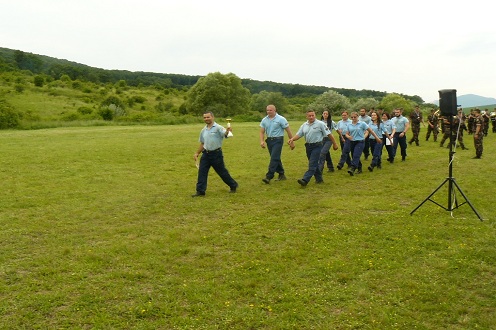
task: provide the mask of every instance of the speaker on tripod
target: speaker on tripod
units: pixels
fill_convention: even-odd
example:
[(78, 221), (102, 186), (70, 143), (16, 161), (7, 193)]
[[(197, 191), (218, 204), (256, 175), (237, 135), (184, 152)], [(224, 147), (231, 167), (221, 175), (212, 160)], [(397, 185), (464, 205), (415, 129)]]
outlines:
[(439, 90), (439, 102), (440, 112), (442, 116), (456, 116), (457, 114), (457, 101), (456, 90), (454, 89), (446, 89), (442, 90)]
[[(453, 171), (452, 167), (454, 154), (452, 141), (453, 135), (453, 130), (451, 130), (449, 157), (449, 175), (429, 196), (425, 198), (423, 202), (416, 207), (410, 214), (411, 215), (427, 201), (430, 201), (448, 211), (452, 211), (462, 205), (467, 203), (481, 221), (483, 220), (481, 216), (470, 202), (452, 175)], [(439, 90), (439, 103), (441, 115), (448, 118), (450, 127), (453, 127), (453, 119), (457, 114), (457, 104), (456, 89), (445, 89), (443, 90)], [(448, 205), (447, 208), (430, 198), (446, 183), (448, 184)], [(455, 187), (465, 200), (463, 203), (459, 204), (455, 192)]]

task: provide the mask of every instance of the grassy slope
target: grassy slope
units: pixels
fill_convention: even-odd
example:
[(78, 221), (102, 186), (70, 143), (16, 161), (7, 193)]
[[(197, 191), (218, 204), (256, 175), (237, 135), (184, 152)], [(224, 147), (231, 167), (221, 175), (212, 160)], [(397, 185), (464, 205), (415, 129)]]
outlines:
[[(463, 205), (451, 214), (428, 201), (411, 217), (410, 212), (442, 182), (448, 173), (448, 150), (433, 142), (422, 142), (420, 147), (409, 146), (408, 162), (384, 165), (382, 170), (350, 177), (343, 171), (325, 174), (325, 184), (300, 188), (296, 182), (306, 169), (303, 142), (298, 140), (296, 150), (283, 149), (283, 159), (289, 180), (265, 185), (261, 182), (268, 162), (267, 152), (258, 146), (258, 129), (255, 123), (233, 123), (235, 137), (225, 142), (224, 152), (227, 166), (240, 185), (238, 193), (231, 194), (215, 173), (211, 173), (206, 198), (192, 199), (197, 172), (192, 158), (201, 125), (70, 128), (30, 131), (0, 131), (0, 180), (2, 184), (0, 203), (0, 239), (2, 246), (0, 257), (0, 328), (17, 328), (268, 329), (348, 329), (413, 328), (490, 329), (496, 322), (496, 288), (493, 283), (496, 270), (496, 243), (492, 202), (496, 180), (488, 168), (496, 161), (492, 149), (496, 134), (491, 135), (485, 140), (486, 151), (482, 160), (473, 160), (473, 144), (467, 141), (470, 151), (456, 151), (454, 163), (454, 175), (464, 192), (486, 221), (480, 222), (467, 204)], [(445, 188), (433, 197), (443, 206), (448, 202)], [(292, 123), (294, 132), (301, 123)]]

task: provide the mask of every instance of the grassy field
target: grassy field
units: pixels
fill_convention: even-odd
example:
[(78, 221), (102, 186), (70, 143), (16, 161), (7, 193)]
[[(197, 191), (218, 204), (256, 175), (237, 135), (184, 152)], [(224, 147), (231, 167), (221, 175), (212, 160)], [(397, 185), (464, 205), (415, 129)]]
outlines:
[[(60, 128), (30, 131), (0, 131), (0, 243), (0, 329), (493, 329), (496, 322), (496, 241), (493, 204), (496, 182), (492, 167), (496, 160), (495, 146), (496, 134), (491, 133), (485, 140), (484, 158), (476, 161), (471, 135), (465, 137), (469, 151), (457, 150), (453, 166), (455, 179), (485, 221), (480, 221), (467, 203), (451, 213), (428, 201), (411, 216), (410, 212), (448, 176), (448, 149), (439, 147), (438, 143), (421, 141), (421, 147), (409, 146), (407, 162), (383, 163), (383, 169), (350, 177), (345, 170), (324, 174), (325, 185), (310, 184), (302, 189), (296, 182), (307, 168), (302, 139), (294, 150), (283, 149), (283, 160), (289, 180), (262, 184), (268, 162), (268, 152), (259, 148), (257, 123), (233, 123), (235, 137), (224, 142), (225, 164), (239, 184), (238, 192), (233, 195), (212, 170), (206, 198), (193, 198), (197, 172), (193, 159), (201, 125)], [(447, 207), (448, 198), (446, 184), (432, 199)], [(301, 123), (291, 122), (294, 133)], [(332, 151), (333, 161), (337, 161), (338, 152)], [(465, 199), (457, 193), (459, 204)]]

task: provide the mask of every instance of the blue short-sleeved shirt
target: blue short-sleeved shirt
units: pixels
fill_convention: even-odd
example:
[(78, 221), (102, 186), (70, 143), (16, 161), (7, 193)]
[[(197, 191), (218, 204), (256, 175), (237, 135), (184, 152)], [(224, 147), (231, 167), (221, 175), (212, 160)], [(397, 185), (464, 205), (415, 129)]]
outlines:
[(215, 150), (222, 147), (222, 142), (225, 137), (226, 129), (215, 122), (209, 129), (207, 124), (200, 133), (199, 142), (203, 144), (205, 150)]
[(388, 134), (391, 134), (392, 132), (396, 127), (390, 119), (383, 121), (381, 126), (385, 126), (384, 127)]
[(368, 115), (363, 116), (359, 115), (358, 118), (358, 120), (364, 122), (368, 125), (372, 122), (371, 117)]
[[(371, 123), (369, 126), (379, 138), (383, 137), (381, 136), (386, 133), (386, 129), (381, 121), (379, 127), (373, 122), (371, 122)], [(369, 139), (375, 140), (375, 138), (371, 133), (369, 136)]]
[(288, 121), (282, 116), (276, 113), (275, 117), (271, 119), (269, 116), (264, 117), (260, 123), (260, 127), (264, 128), (267, 137), (279, 137), (284, 136), (284, 131), (289, 125)]
[(365, 138), (365, 132), (369, 127), (365, 122), (359, 121), (356, 124), (350, 123), (347, 127), (348, 134), (352, 136), (354, 142), (355, 141), (363, 141)]
[(337, 125), (336, 130), (340, 130), (343, 136), (347, 131), (347, 125), (351, 123), (352, 121), (349, 119), (345, 120), (342, 120), (338, 121)]
[(296, 134), (301, 137), (304, 137), (307, 143), (313, 143), (322, 142), (323, 138), (331, 133), (326, 124), (321, 121), (316, 119), (311, 125), (308, 121), (301, 125), (301, 126)]
[(396, 133), (400, 133), (404, 132), (406, 124), (409, 123), (408, 119), (405, 117), (401, 115), (399, 117), (395, 117), (391, 119), (393, 123), (396, 127)]

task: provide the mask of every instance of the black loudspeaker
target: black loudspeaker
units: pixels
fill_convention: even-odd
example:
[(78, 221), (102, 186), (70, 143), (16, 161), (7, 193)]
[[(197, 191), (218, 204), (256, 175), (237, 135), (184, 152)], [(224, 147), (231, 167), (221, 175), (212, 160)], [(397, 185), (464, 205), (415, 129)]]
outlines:
[(454, 89), (446, 89), (442, 90), (439, 90), (439, 103), (441, 115), (446, 116), (451, 116), (449, 115), (456, 116), (457, 114), (457, 103), (456, 90)]

